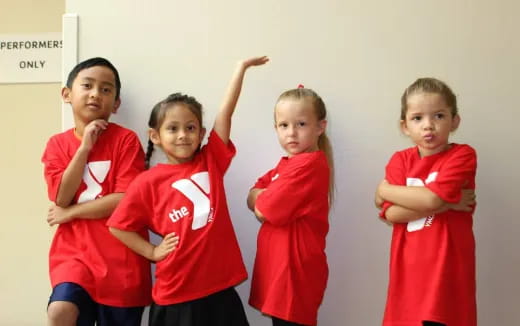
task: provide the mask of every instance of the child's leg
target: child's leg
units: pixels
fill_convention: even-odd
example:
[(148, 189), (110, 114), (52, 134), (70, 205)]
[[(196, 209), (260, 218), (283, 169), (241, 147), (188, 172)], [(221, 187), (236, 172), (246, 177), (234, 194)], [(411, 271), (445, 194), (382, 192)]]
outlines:
[(95, 322), (95, 304), (92, 300), (87, 292), (79, 285), (72, 283), (60, 283), (54, 288), (50, 298), (47, 310), (49, 326), (93, 326)]
[(144, 307), (117, 307), (109, 306), (98, 304), (97, 309), (97, 326), (140, 326), (142, 314), (144, 310)]
[(272, 322), (273, 326), (304, 326), (303, 324), (299, 324), (287, 321), (274, 317), (272, 317)]
[(247, 326), (249, 325), (242, 302), (234, 287), (231, 287), (211, 295), (206, 298), (206, 308), (212, 319), (212, 325), (217, 326)]
[(445, 324), (429, 321), (423, 321), (423, 326), (446, 326)]

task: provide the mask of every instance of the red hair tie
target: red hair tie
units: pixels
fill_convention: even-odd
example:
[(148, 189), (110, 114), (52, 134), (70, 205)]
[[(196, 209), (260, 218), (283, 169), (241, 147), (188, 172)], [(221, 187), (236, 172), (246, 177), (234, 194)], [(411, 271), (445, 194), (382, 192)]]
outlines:
[(304, 88), (306, 87), (302, 84), (298, 84), (297, 88)]

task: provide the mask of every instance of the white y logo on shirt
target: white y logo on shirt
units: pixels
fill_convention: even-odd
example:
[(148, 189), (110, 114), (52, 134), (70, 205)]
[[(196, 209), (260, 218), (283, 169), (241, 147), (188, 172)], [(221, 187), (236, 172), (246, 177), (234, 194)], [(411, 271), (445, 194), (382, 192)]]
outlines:
[(205, 226), (211, 218), (212, 212), (209, 199), (210, 189), (209, 176), (208, 172), (200, 172), (191, 176), (190, 179), (182, 179), (175, 182), (170, 185), (179, 191), (189, 199), (193, 203), (194, 211), (193, 213), (192, 230), (196, 230)]
[[(430, 216), (426, 217), (413, 221), (407, 223), (407, 231), (412, 232), (417, 231), (422, 229), (426, 226), (431, 226), (435, 215)], [(406, 178), (407, 186), (424, 186), (429, 183), (435, 181), (435, 180), (439, 172), (431, 172), (428, 176), (424, 183), (421, 179), (417, 178)]]
[(110, 169), (111, 161), (96, 161), (92, 162), (89, 162), (85, 167), (83, 175), (83, 181), (87, 187), (80, 195), (77, 202), (80, 203), (96, 199), (97, 197), (102, 191), (101, 183), (103, 183)]

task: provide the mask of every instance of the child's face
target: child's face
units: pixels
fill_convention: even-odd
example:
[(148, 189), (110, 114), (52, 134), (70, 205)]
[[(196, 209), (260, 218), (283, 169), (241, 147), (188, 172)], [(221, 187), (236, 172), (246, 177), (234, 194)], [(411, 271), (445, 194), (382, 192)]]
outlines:
[(158, 131), (154, 129), (150, 129), (150, 138), (154, 144), (160, 146), (167, 156), (169, 163), (174, 164), (179, 164), (191, 161), (196, 151), (199, 147), (205, 134), (205, 129), (201, 127), (200, 121), (192, 111), (184, 104), (180, 103), (176, 103), (167, 109), (164, 119)]
[(275, 126), (279, 142), (290, 158), (294, 155), (306, 152), (312, 152), (318, 150), (318, 138), (324, 132), (326, 125), (326, 120), (318, 121), (311, 102), (304, 99), (297, 99), (287, 98), (279, 101), (276, 106), (275, 111)]
[(453, 117), (450, 109), (446, 104), (442, 96), (434, 93), (427, 93), (419, 92), (409, 96), (407, 100), (407, 110), (405, 120), (401, 120), (401, 126), (404, 133), (411, 138), (414, 143), (418, 146), (421, 157), (432, 155), (448, 149), (449, 145), (448, 140), (450, 133), (456, 129), (460, 122), (460, 117), (457, 115)]
[(94, 66), (80, 71), (74, 80), (71, 88), (63, 87), (62, 96), (64, 101), (71, 104), (73, 110), (75, 122), (80, 123), (87, 124), (92, 121), (98, 119), (108, 120), (111, 114), (116, 112), (120, 104), (120, 100), (116, 100), (116, 86), (114, 74), (109, 68), (102, 66)]

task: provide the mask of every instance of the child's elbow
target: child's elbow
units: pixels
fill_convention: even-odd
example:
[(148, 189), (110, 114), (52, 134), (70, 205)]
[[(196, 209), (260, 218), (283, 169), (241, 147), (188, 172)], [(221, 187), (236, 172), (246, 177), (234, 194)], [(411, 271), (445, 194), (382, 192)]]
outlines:
[(109, 232), (114, 236), (117, 238), (120, 238), (117, 236), (119, 236), (121, 231), (118, 229), (113, 227), (109, 227)]
[(60, 198), (56, 198), (55, 202), (54, 200), (56, 206), (58, 206), (62, 208), (68, 208), (66, 207), (70, 206), (70, 200), (68, 203), (67, 201)]

